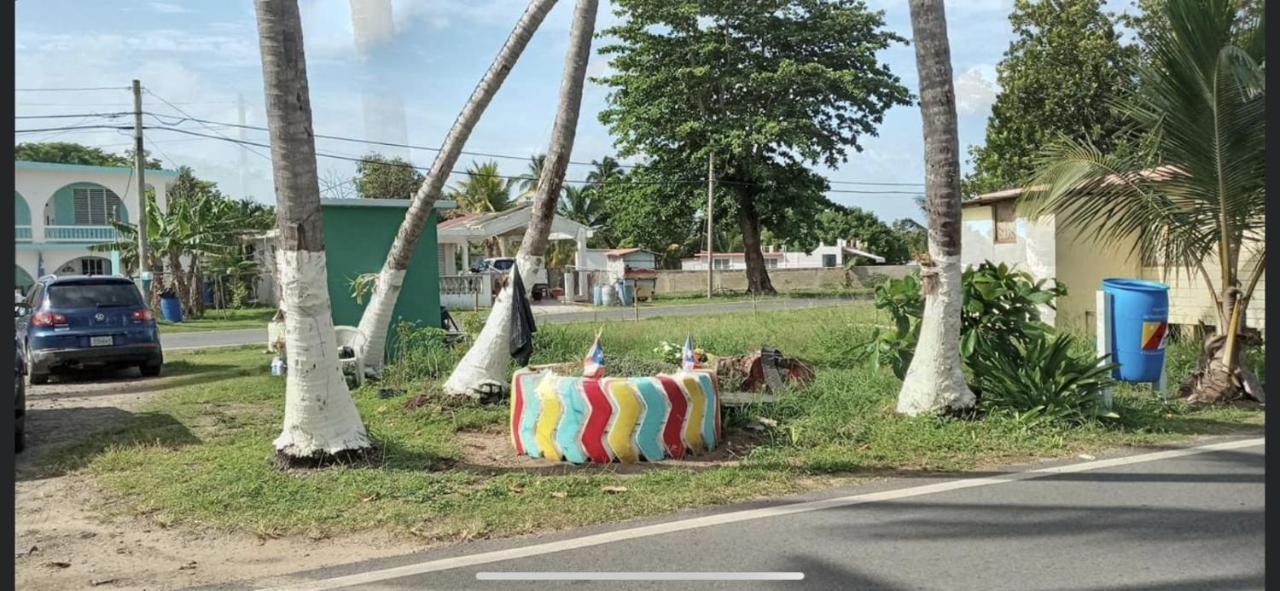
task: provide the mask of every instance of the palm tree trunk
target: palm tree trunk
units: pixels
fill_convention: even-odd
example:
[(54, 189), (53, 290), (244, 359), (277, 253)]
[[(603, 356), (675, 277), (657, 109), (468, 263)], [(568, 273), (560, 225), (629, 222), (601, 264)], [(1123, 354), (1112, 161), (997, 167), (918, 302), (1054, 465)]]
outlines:
[(925, 303), (919, 339), (900, 392), (897, 411), (910, 415), (968, 408), (975, 404), (975, 397), (965, 384), (959, 348), (962, 312), (960, 213), (960, 172), (954, 90), (943, 0), (910, 0), (910, 10), (919, 81), (919, 89), (925, 149), (926, 195), (929, 221), (928, 244), (930, 259), (921, 271)]
[(297, 0), (255, 0), (277, 204), (279, 239), (278, 259), (285, 324), (285, 339), (288, 363), (285, 398), (285, 415), (282, 433), (274, 442), (278, 462), (283, 465), (312, 465), (354, 456), (372, 447), (340, 369), (328, 291), (324, 239), (302, 31)]
[[(549, 147), (533, 199), (531, 219), (516, 257), (520, 273), (526, 289), (532, 288), (536, 275), (544, 266), (551, 225), (562, 188), (565, 173), (574, 142), (598, 4), (598, 0), (577, 0), (560, 91), (559, 102)], [(499, 295), (482, 331), (443, 386), (448, 394), (478, 396), (494, 391), (504, 391), (506, 386), (506, 369), (512, 363), (508, 345), (511, 317), (513, 312), (511, 286), (510, 281)]]
[(410, 259), (433, 207), (470, 133), (556, 0), (531, 0), (525, 11), (491, 65), (476, 87), (451, 128), (426, 178), (414, 197), (389, 252), (359, 324), (359, 329), (364, 339), (357, 354), (366, 372), (377, 373), (383, 365), (388, 328)]

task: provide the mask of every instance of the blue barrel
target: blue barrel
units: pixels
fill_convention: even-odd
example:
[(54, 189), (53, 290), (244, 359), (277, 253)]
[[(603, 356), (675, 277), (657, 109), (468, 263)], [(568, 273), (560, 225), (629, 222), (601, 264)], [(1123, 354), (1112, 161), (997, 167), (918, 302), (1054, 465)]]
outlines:
[(180, 300), (171, 294), (162, 294), (160, 300), (160, 305), (163, 319), (170, 322), (179, 323), (183, 321), (182, 309)]
[(1133, 382), (1158, 382), (1162, 373), (1165, 354), (1165, 342), (1168, 331), (1168, 285), (1159, 282), (1127, 278), (1105, 278), (1103, 282), (1103, 291), (1111, 296), (1112, 306), (1110, 317), (1110, 328), (1115, 362), (1121, 366), (1113, 371), (1113, 377), (1119, 380)]
[(593, 305), (602, 305), (602, 290), (600, 285), (596, 285), (592, 287), (592, 301)]
[(624, 306), (632, 306), (633, 289), (632, 285), (624, 281), (618, 281), (617, 288), (620, 302)]

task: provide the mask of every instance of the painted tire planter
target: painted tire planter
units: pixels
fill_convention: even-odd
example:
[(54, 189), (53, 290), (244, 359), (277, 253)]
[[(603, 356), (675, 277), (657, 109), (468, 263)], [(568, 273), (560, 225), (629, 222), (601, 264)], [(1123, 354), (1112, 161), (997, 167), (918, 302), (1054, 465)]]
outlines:
[(720, 420), (718, 386), (713, 372), (700, 370), (686, 371), (649, 377), (608, 377), (596, 379), (559, 376), (551, 372), (521, 369), (512, 378), (510, 416), (511, 441), (517, 453), (555, 461), (607, 463), (614, 461), (629, 463), (677, 458), (714, 449), (720, 438)]

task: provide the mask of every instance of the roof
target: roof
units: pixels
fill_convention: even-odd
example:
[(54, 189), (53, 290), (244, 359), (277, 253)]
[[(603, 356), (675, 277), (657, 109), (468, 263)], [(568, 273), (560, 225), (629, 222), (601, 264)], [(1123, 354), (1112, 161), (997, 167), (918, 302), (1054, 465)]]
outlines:
[[(505, 211), (486, 213), (473, 213), (440, 222), (437, 226), (437, 238), (443, 242), (456, 242), (460, 240), (482, 240), (527, 228), (532, 216), (532, 204), (521, 204)], [(553, 214), (549, 238), (553, 240), (574, 240), (580, 234), (590, 237), (595, 231), (590, 227), (558, 214)]]
[[(971, 199), (962, 201), (961, 207), (981, 206), (1015, 199), (1023, 193), (1024, 188), (1012, 188), (981, 194)], [(1146, 170), (1138, 173), (1143, 177), (1149, 180), (1167, 180), (1177, 169), (1169, 164), (1155, 168)], [(1122, 179), (1117, 175), (1112, 175), (1107, 178), (1107, 183), (1118, 182)], [(1032, 189), (1040, 189), (1044, 186), (1037, 186)]]
[[(745, 256), (745, 252), (720, 252), (718, 251), (714, 253), (714, 257), (722, 257)], [(705, 258), (707, 255), (706, 251), (699, 251), (692, 256), (681, 260), (691, 260), (701, 258)], [(781, 257), (783, 253), (777, 252), (762, 252), (763, 257)]]
[(870, 259), (878, 263), (883, 263), (887, 260), (881, 256), (851, 247), (842, 247), (846, 253)]
[[(88, 172), (111, 173), (128, 175), (133, 173), (133, 167), (101, 166), (28, 161), (14, 161), (15, 168), (26, 169), (60, 170), (71, 172)], [(144, 175), (177, 177), (178, 171), (163, 169), (149, 169), (144, 170)]]
[(654, 255), (658, 254), (642, 248), (618, 248), (605, 251), (606, 256), (622, 256), (638, 252), (643, 252)]
[[(341, 207), (390, 207), (406, 209), (411, 205), (412, 200), (408, 199), (359, 198), (323, 198), (319, 200), (322, 206)], [(433, 203), (433, 209), (451, 209), (456, 207), (456, 202), (449, 200), (438, 200)]]

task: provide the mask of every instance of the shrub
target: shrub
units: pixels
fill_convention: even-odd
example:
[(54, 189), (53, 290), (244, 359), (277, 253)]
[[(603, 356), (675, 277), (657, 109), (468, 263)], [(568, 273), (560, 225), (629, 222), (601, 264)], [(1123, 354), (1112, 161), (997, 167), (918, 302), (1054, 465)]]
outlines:
[(1012, 350), (978, 347), (967, 360), (974, 377), (970, 385), (978, 395), (980, 409), (991, 414), (1009, 414), (1021, 421), (1079, 424), (1091, 421), (1099, 417), (1116, 417), (1103, 408), (1102, 391), (1113, 382), (1110, 373), (1117, 366), (1101, 358), (1073, 353), (1072, 349), (1077, 347), (1075, 339), (1064, 333), (1050, 337), (1042, 335), (1014, 344)]
[(383, 380), (390, 385), (405, 386), (427, 379), (440, 377), (450, 370), (456, 362), (460, 353), (451, 349), (446, 342), (447, 332), (439, 327), (423, 326), (401, 320), (394, 332), (396, 339), (390, 348), (392, 352), (392, 359), (383, 372)]

